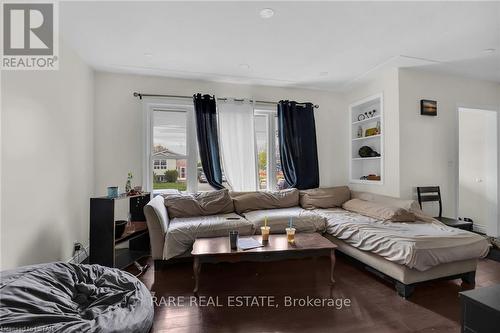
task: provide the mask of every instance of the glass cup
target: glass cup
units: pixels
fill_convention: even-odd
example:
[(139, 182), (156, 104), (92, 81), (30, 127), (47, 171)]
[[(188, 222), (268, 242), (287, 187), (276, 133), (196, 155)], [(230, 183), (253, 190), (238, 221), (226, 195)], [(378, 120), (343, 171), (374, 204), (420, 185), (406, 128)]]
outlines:
[(293, 244), (295, 243), (295, 233), (296, 229), (294, 228), (286, 228), (287, 239), (288, 243)]
[(239, 233), (238, 231), (230, 231), (229, 233), (230, 245), (231, 249), (236, 250), (237, 248), (237, 244)]
[(267, 242), (269, 241), (270, 227), (268, 226), (261, 226), (262, 243), (263, 242)]
[(118, 197), (119, 189), (120, 188), (113, 186), (111, 186), (107, 188), (107, 194), (108, 198), (116, 198)]

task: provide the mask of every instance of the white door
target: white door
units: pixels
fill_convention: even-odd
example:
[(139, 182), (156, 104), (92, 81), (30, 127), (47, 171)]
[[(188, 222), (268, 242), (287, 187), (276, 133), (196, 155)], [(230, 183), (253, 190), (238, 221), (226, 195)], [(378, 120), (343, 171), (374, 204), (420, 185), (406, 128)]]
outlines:
[(458, 212), (460, 217), (468, 217), (474, 221), (475, 230), (491, 235), (496, 237), (498, 222), (497, 208), (498, 200), (497, 194), (498, 180), (498, 171), (497, 164), (498, 160), (497, 117), (497, 111), (463, 108), (458, 109), (459, 128), (459, 195)]

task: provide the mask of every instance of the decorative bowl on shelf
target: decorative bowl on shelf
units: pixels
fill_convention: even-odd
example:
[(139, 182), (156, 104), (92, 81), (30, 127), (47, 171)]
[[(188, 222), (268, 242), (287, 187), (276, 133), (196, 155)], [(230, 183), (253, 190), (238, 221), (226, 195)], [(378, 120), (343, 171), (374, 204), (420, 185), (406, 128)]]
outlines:
[(381, 176), (380, 175), (370, 174), (367, 176), (367, 180), (374, 181), (379, 181), (381, 180)]
[(359, 149), (358, 154), (361, 158), (375, 157), (379, 157), (380, 155), (380, 154), (368, 146), (363, 146)]
[(115, 238), (117, 239), (123, 236), (126, 226), (128, 222), (129, 221), (123, 220), (118, 220), (116, 221), (115, 222)]

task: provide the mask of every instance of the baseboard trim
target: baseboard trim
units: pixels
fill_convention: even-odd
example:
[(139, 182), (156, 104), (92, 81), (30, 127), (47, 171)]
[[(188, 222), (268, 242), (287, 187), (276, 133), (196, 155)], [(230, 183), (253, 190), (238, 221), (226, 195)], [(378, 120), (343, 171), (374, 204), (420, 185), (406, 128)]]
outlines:
[(474, 231), (485, 234), (487, 233), (487, 229), (486, 226), (481, 225), (473, 224), (473, 231)]

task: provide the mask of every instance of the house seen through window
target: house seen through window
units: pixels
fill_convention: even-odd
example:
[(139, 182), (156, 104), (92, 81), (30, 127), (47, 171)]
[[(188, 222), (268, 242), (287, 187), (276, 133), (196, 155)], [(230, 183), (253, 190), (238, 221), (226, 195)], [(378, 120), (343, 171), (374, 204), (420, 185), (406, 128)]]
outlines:
[(279, 148), (278, 137), (277, 115), (275, 111), (265, 110), (256, 110), (254, 119), (255, 123), (256, 153), (257, 154), (259, 190), (275, 190), (284, 188), (284, 176), (281, 168)]
[(175, 111), (155, 110), (153, 114), (153, 148), (152, 152), (153, 172), (153, 189), (158, 190), (177, 189), (185, 192), (187, 186), (187, 174), (186, 170), (188, 153), (187, 148), (187, 113), (182, 111)]

